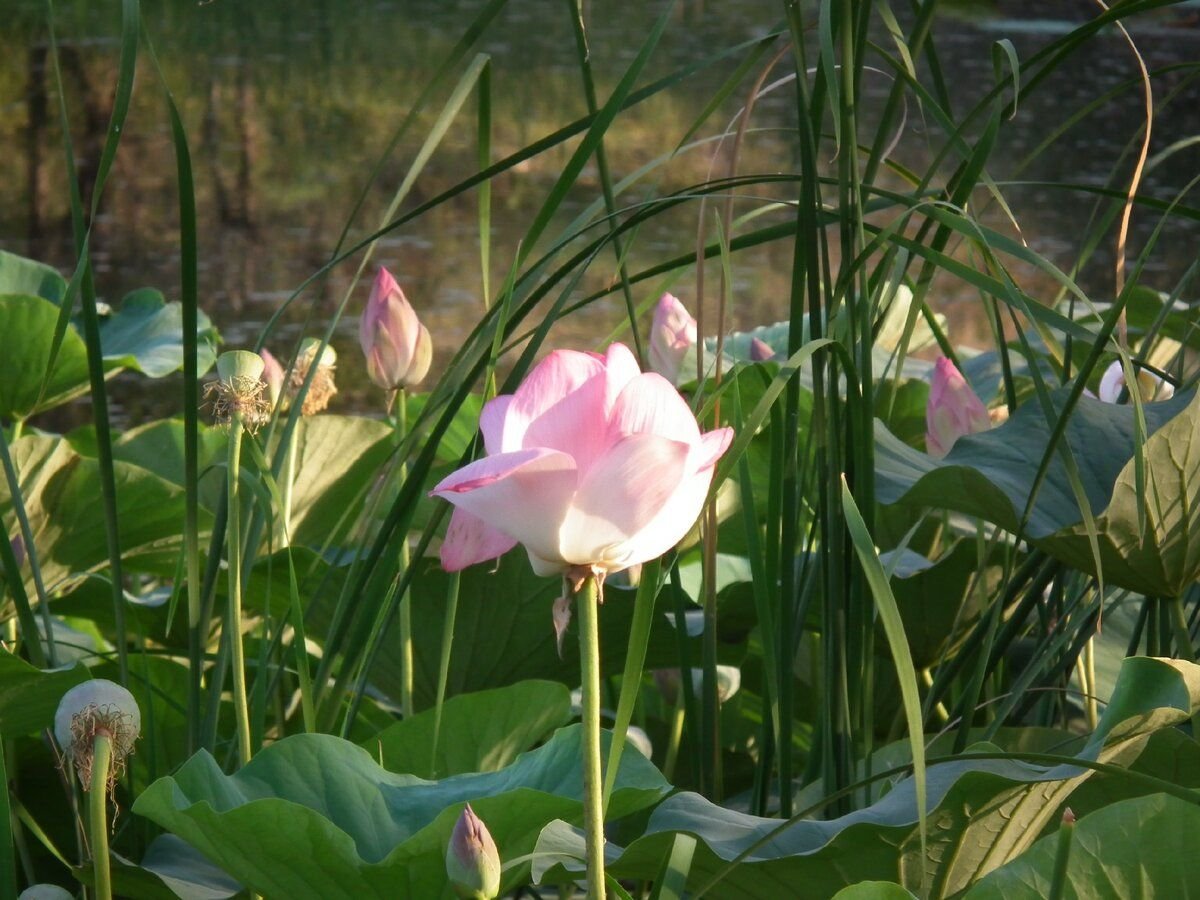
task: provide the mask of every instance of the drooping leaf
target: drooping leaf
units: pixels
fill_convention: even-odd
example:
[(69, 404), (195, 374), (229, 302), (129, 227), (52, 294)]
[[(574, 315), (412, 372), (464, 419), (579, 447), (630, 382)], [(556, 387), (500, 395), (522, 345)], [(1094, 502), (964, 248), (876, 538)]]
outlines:
[[(927, 766), (928, 856), (921, 857), (912, 780), (904, 777), (876, 803), (833, 820), (798, 820), (787, 824), (726, 809), (695, 793), (679, 793), (667, 799), (652, 814), (644, 835), (613, 856), (609, 869), (619, 878), (652, 878), (675, 834), (683, 832), (699, 838), (688, 883), (691, 890), (707, 889), (717, 880), (709, 895), (732, 899), (789, 896), (795, 885), (804, 883), (807, 897), (831, 897), (843, 888), (864, 880), (892, 881), (931, 897), (949, 897), (1024, 852), (1053, 820), (1076, 786), (1085, 782), (1093, 771), (1070, 760), (1088, 760), (1116, 766), (1130, 766), (1155, 730), (1173, 727), (1200, 710), (1200, 666), (1175, 660), (1132, 658), (1127, 660), (1113, 697), (1098, 728), (1078, 754), (1057, 764), (1044, 765), (1003, 756), (995, 746), (977, 745), (960, 758)], [(551, 883), (576, 878), (578, 871), (561, 859), (543, 874)]]
[[(1139, 533), (1134, 449), (1134, 409), (1082, 398), (1067, 425), (1065, 436), (1079, 470), (1080, 481), (1096, 521), (1104, 581), (1143, 593), (1175, 596), (1200, 576), (1200, 531), (1189, 526), (1189, 511), (1200, 505), (1200, 401), (1195, 393), (1144, 406), (1149, 437), (1143, 451), (1146, 464), (1146, 534)], [(1035, 403), (1026, 403), (1001, 427), (961, 438), (946, 457), (938, 461), (903, 444), (877, 422), (876, 433), (877, 496), (884, 504), (901, 502), (950, 509), (985, 519), (1013, 532), (1020, 525), (1050, 433), (1050, 426)], [(1037, 493), (1023, 535), (1056, 558), (1094, 575), (1095, 566), (1082, 514), (1061, 457), (1056, 455)], [(1059, 409), (1067, 392), (1058, 390), (1051, 397)]]
[(65, 295), (68, 282), (54, 269), (44, 264), (0, 249), (0, 294), (23, 294), (44, 298), (57, 306)]
[(66, 331), (43, 395), (41, 391), (45, 373), (49, 367), (54, 333), (59, 311), (55, 303), (39, 297), (21, 294), (0, 294), (0, 419), (26, 418), (40, 411), (51, 408), (86, 391), (88, 384), (86, 348), (82, 339), (72, 327)]

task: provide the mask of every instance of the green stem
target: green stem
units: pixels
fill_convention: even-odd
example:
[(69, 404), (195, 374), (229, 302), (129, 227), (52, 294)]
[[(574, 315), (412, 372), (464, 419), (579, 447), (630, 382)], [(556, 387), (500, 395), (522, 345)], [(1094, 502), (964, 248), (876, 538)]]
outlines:
[(1047, 896), (1048, 900), (1061, 900), (1065, 890), (1073, 833), (1075, 829), (1074, 817), (1068, 809), (1064, 814), (1058, 834), (1051, 887)]
[[(398, 611), (402, 676), (400, 688), (400, 697), (402, 716), (409, 719), (414, 713), (413, 695), (414, 683), (413, 669), (414, 665), (411, 612), (411, 591), (407, 591), (400, 597)], [(402, 443), (406, 435), (407, 429), (406, 394), (404, 388), (399, 388), (395, 393), (396, 419), (396, 433), (398, 442)], [(409, 567), (410, 561), (407, 534), (400, 546), (400, 556), (397, 577), (402, 577)], [(407, 465), (401, 461), (398, 472), (399, 483), (403, 483), (407, 476)]]
[(240, 764), (245, 765), (251, 759), (251, 741), (242, 635), (241, 596), (241, 551), (239, 489), (240, 456), (243, 428), (240, 416), (235, 415), (230, 424), (228, 447), (228, 469), (227, 492), (228, 497), (227, 550), (229, 609), (227, 618), (233, 675), (233, 698), (236, 716)]
[(97, 900), (111, 900), (112, 896), (107, 816), (107, 799), (109, 776), (112, 753), (112, 737), (104, 731), (94, 737), (91, 779), (88, 795), (88, 813), (89, 837), (94, 873), (94, 895)]
[(576, 595), (576, 604), (580, 625), (580, 652), (583, 740), (583, 801), (587, 864), (588, 897), (603, 900), (605, 895), (603, 810), (600, 732), (600, 693), (598, 599), (599, 586), (595, 575), (589, 575)]
[(291, 513), (296, 467), (296, 446), (298, 438), (298, 430), (292, 433), (286, 448), (284, 478), (281, 488), (281, 519), (283, 528), (282, 547), (290, 546), (291, 520)]

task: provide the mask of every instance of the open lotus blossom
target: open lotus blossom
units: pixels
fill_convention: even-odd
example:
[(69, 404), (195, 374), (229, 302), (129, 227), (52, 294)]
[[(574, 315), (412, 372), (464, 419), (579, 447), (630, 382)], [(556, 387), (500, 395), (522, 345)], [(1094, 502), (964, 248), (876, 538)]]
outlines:
[(696, 345), (698, 338), (697, 322), (688, 312), (680, 300), (670, 293), (664, 293), (656, 306), (652, 323), (648, 351), (650, 368), (664, 377), (673, 384), (677, 383), (682, 363), (689, 350)]
[(381, 267), (374, 282), (360, 324), (360, 340), (370, 378), (381, 388), (391, 391), (412, 386), (423, 380), (429, 370), (432, 357), (432, 340), (429, 332), (419, 321), (415, 312), (395, 279), (386, 269)]
[(927, 453), (939, 459), (947, 454), (960, 436), (988, 430), (993, 426), (988, 410), (952, 361), (945, 357), (939, 357), (935, 364), (926, 411), (926, 439)]
[[(1167, 400), (1174, 396), (1174, 386), (1149, 370), (1135, 367), (1136, 377), (1140, 398), (1145, 402)], [(1104, 402), (1117, 404), (1127, 386), (1124, 372), (1120, 360), (1116, 360), (1105, 370), (1098, 387), (1098, 398)]]
[(703, 507), (717, 462), (732, 441), (733, 429), (723, 428), (702, 434), (692, 412), (675, 388), (659, 374), (641, 372), (632, 353), (623, 344), (612, 344), (605, 355), (564, 350), (552, 352), (533, 369), (514, 394), (496, 397), (484, 407), (479, 423), (488, 455), (449, 475), (431, 491), (456, 506), (442, 549), (442, 565), (451, 572), (497, 556), (521, 542), (537, 574), (548, 575), (586, 568), (611, 573), (656, 558), (674, 546), (690, 529)]

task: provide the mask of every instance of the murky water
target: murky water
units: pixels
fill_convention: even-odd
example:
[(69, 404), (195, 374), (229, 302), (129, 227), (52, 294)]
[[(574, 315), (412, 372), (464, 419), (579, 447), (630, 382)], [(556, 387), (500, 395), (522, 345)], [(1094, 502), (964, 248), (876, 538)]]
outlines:
[[(170, 2), (146, 5), (143, 15), (188, 129), (199, 206), (202, 304), (231, 345), (247, 344), (296, 287), (327, 260), (392, 133), (481, 4), (407, 0), (363, 4), (323, 0)], [(1119, 35), (1109, 31), (1093, 41), (1025, 99), (1003, 131), (990, 171), (994, 178), (1032, 182), (1003, 188), (1026, 241), (1061, 267), (1075, 261), (1092, 204), (1045, 182), (1102, 183), (1130, 168), (1122, 158), (1144, 115), (1138, 90), (1118, 91), (1022, 171), (1018, 163), (1076, 111), (1136, 77), (1135, 60)], [(46, 68), (44, 6), (34, 0), (6, 0), (13, 11), (0, 40), (0, 246), (68, 268), (72, 262), (53, 76)], [(174, 159), (161, 87), (143, 52), (133, 106), (93, 237), (98, 289), (111, 302), (136, 287), (155, 286), (172, 298), (178, 291), (178, 229)], [(586, 113), (566, 2), (512, 0), (475, 47), (491, 57), (491, 159), (504, 156)], [(470, 191), (381, 240), (374, 261), (392, 268), (433, 333), (440, 358), (451, 355), (483, 307), (477, 195)], [(934, 29), (945, 83), (960, 116), (993, 84), (992, 47), (1008, 38), (1022, 60), (1095, 11), (1085, 3), (949, 7)], [(115, 84), (118, 20), (111, 4), (64, 0), (56, 4), (63, 73), (76, 150), (85, 178), (93, 174)], [(1200, 87), (1184, 64), (1200, 59), (1200, 11), (1186, 3), (1136, 23), (1133, 36), (1156, 78), (1155, 152), (1200, 131)], [(605, 146), (618, 179), (674, 148), (737, 62), (716, 64), (624, 114)], [(763, 35), (778, 21), (780, 6), (765, 0), (680, 0), (643, 84), (729, 45)], [(489, 288), (496, 291), (529, 224), (575, 145), (569, 144), (495, 179)], [(592, 2), (586, 8), (591, 53), (602, 100), (635, 56), (663, 4)], [(791, 251), (781, 244), (734, 258), (734, 325), (747, 326), (785, 314)], [(475, 101), (471, 98), (416, 182), (404, 209), (438, 194), (477, 169)], [(761, 100), (741, 158), (741, 171), (775, 171), (791, 165), (792, 95), (786, 85)], [(375, 227), (450, 91), (447, 86), (389, 157), (348, 232), (354, 241)], [(269, 345), (283, 351), (328, 319), (350, 286), (358, 260), (350, 260), (310, 287), (284, 316)], [(628, 255), (634, 271), (694, 247), (698, 208), (692, 203), (640, 232)], [(347, 388), (342, 408), (375, 408), (380, 398), (357, 372), (356, 321), (370, 278), (358, 285), (335, 339)], [(1197, 255), (1197, 229), (1173, 225), (1157, 244), (1144, 280), (1169, 290)], [(682, 155), (629, 192), (627, 202), (705, 180), (711, 167), (709, 147)], [(622, 301), (614, 296), (565, 321), (552, 336), (559, 344), (598, 344), (621, 318)], [(914, 100), (894, 156), (909, 169), (926, 170), (943, 136)], [(980, 340), (978, 298), (964, 285), (942, 278), (934, 295), (961, 341)], [(1166, 200), (1200, 171), (1200, 151), (1189, 147), (1150, 170), (1146, 191)], [(137, 381), (120, 389), (124, 422), (176, 409), (172, 386)], [(1112, 283), (1111, 240), (1089, 262), (1079, 278), (1101, 300)], [(557, 227), (600, 196), (595, 166), (584, 169)], [(1139, 212), (1131, 248), (1137, 254), (1157, 222), (1157, 212)], [(742, 102), (734, 96), (698, 133), (718, 134)], [(887, 92), (887, 77), (869, 72), (864, 83), (866, 109)], [(1043, 275), (1017, 268), (1027, 291), (1047, 297), (1053, 286)], [(613, 257), (597, 258), (586, 286), (597, 287), (613, 276)], [(635, 300), (650, 301), (664, 285), (653, 281), (639, 288)], [(673, 288), (686, 298), (693, 282), (687, 274)], [(1004, 228), (1004, 217), (994, 206), (985, 220)]]

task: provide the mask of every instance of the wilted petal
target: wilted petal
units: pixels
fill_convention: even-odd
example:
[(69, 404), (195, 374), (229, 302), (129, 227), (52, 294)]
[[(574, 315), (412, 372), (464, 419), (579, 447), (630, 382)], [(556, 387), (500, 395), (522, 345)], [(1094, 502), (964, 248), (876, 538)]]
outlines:
[(459, 571), (470, 565), (496, 559), (518, 544), (516, 539), (488, 524), (462, 507), (454, 507), (440, 553), (442, 567), (449, 572)]
[(520, 542), (543, 558), (554, 560), (561, 558), (558, 535), (576, 487), (577, 475), (574, 459), (557, 451), (539, 448), (485, 457), (451, 474), (434, 488), (431, 494), (442, 497)]
[[(672, 504), (684, 478), (690, 449), (688, 444), (652, 434), (633, 434), (624, 438), (603, 455), (583, 478), (561, 529), (561, 557), (570, 564), (583, 565), (594, 563), (614, 572), (657, 555), (644, 553), (636, 537), (666, 507)], [(676, 523), (675, 542), (684, 535), (695, 519)]]

